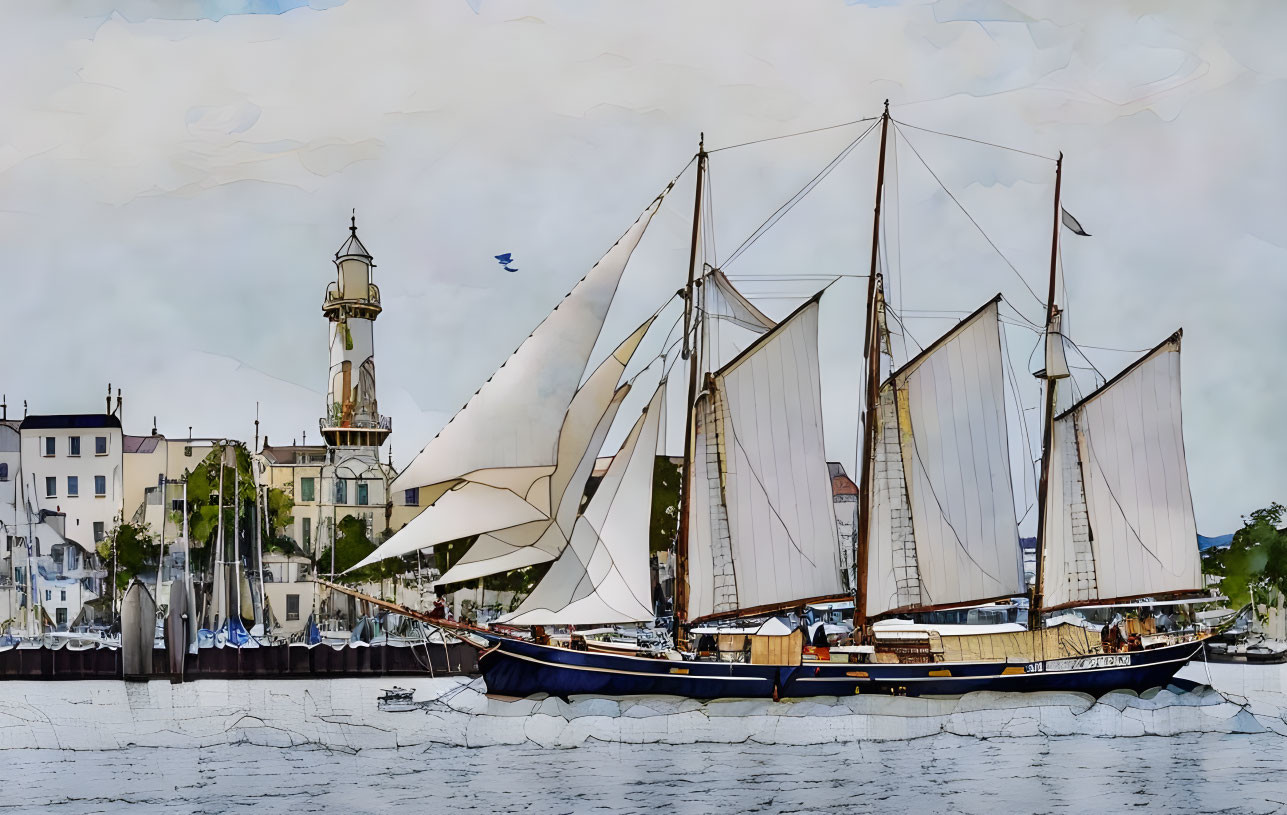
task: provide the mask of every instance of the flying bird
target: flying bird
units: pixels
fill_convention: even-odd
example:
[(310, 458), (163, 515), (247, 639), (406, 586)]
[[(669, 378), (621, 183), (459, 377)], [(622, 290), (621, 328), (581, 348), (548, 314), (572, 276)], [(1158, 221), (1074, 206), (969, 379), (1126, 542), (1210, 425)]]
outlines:
[(512, 257), (512, 253), (507, 252), (494, 257), (507, 272), (518, 272), (518, 267), (510, 267), (513, 261)]

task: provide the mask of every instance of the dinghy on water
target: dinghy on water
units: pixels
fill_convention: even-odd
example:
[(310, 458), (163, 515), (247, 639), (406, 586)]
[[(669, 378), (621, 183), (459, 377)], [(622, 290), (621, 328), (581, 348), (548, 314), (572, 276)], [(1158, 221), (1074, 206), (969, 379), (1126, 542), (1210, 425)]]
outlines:
[[(661, 381), (584, 507), (581, 500), (594, 460), (634, 379), (617, 384), (657, 314), (639, 327), (581, 384), (588, 360), (629, 257), (674, 182), (397, 478), (393, 486), (436, 493), (435, 503), (358, 566), (474, 535), (477, 541), (441, 580), (449, 584), (550, 561), (549, 570), (517, 608), (496, 622), (537, 631), (531, 639), (492, 629), (478, 661), (490, 692), (511, 696), (669, 694), (702, 698), (1073, 690), (1095, 694), (1163, 685), (1204, 646), (1198, 628), (1158, 634), (1149, 643), (1121, 644), (1079, 624), (1042, 624), (1046, 613), (1097, 603), (1200, 595), (1203, 589), (1180, 423), (1179, 331), (1103, 386), (1059, 411), (1058, 381), (1068, 375), (1056, 290), (1062, 159), (1057, 164), (1050, 289), (1046, 309), (1045, 405), (1035, 590), (1027, 630), (1011, 624), (996, 627), (876, 625), (884, 618), (978, 605), (1028, 595), (1011, 478), (999, 294), (902, 365), (895, 365), (879, 263), (884, 166), (891, 116), (883, 114), (864, 346), (867, 375), (854, 596), (845, 592), (823, 440), (818, 331), (821, 291), (778, 322), (765, 316), (699, 255), (708, 154), (699, 148), (688, 283), (684, 290), (683, 360), (687, 361), (682, 499), (675, 553), (674, 644), (649, 655), (600, 652), (583, 637), (551, 641), (540, 628), (645, 622), (653, 619), (648, 555), (651, 494), (670, 361), (663, 349)], [(840, 648), (793, 616), (810, 604), (854, 601), (854, 635)], [(709, 339), (723, 322), (751, 333), (752, 341), (727, 361)]]

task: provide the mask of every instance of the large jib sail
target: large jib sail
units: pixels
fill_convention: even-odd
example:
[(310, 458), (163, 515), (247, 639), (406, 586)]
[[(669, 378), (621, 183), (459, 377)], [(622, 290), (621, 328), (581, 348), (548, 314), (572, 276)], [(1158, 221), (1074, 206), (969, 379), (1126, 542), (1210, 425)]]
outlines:
[(1010, 471), (1004, 397), (1004, 375), (998, 315), (999, 296), (967, 318), (891, 376), (880, 389), (873, 460), (872, 503), (865, 604), (867, 616), (956, 605), (1023, 594), (1024, 582)]
[(1202, 590), (1202, 574), (1182, 434), (1180, 386), (1180, 335), (1179, 331), (1126, 370), (1054, 420), (1043, 544), (1043, 610)]
[[(353, 569), (449, 541), (503, 530), (524, 529), (519, 546), (536, 544), (585, 456), (594, 457), (599, 447), (588, 450), (568, 441), (575, 438), (591, 448), (602, 420), (620, 404), (614, 391), (621, 372), (651, 324), (649, 319), (616, 350), (583, 386), (581, 379), (628, 261), (661, 202), (660, 195), (631, 227), (394, 481), (390, 490), (417, 488), (431, 495), (430, 505)], [(527, 552), (525, 566), (555, 558), (558, 548), (536, 555)], [(501, 564), (487, 574), (517, 566)], [(583, 480), (571, 488), (582, 489)]]
[(620, 448), (583, 513), (575, 519), (568, 544), (535, 588), (516, 610), (499, 621), (516, 625), (616, 623), (652, 620), (649, 530), (653, 473), (666, 388), (664, 380)]
[(391, 489), (398, 490), (464, 479), (512, 490), (522, 496), (538, 478), (552, 473), (556, 463), (558, 436), (628, 261), (661, 202), (660, 196), (481, 388), (395, 480)]
[(809, 599), (838, 596), (842, 593), (837, 532), (831, 503), (829, 475), (824, 455), (818, 341), (819, 295), (811, 299), (707, 380), (707, 387), (697, 406), (695, 459), (687, 478), (694, 499), (690, 503), (689, 612), (693, 620), (777, 608)]

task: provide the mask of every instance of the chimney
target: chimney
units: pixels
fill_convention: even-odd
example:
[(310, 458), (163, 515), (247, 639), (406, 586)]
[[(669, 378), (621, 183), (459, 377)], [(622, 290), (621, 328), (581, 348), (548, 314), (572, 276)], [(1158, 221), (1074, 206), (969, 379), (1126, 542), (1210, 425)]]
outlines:
[(158, 435), (156, 415), (153, 418), (151, 433), (152, 436), (156, 436)]
[(106, 407), (105, 413), (109, 415), (111, 414), (111, 392), (112, 390), (110, 382), (107, 384)]
[(5, 395), (0, 395), (0, 420), (7, 419), (7, 394)]
[(119, 419), (123, 419), (122, 405), (122, 401), (121, 388), (117, 387), (117, 393), (116, 414)]

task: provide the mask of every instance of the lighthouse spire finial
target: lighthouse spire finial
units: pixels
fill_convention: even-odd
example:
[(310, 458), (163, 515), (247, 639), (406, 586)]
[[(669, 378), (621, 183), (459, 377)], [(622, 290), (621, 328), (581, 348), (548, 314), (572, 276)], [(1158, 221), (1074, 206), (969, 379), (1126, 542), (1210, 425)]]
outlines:
[(356, 211), (355, 206), (351, 212), (351, 233), (356, 234)]

